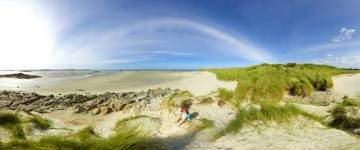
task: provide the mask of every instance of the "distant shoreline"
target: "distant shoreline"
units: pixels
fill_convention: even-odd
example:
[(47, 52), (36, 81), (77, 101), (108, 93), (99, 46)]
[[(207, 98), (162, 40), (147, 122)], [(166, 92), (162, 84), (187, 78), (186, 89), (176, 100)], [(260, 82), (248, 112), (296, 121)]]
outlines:
[(143, 90), (159, 88), (166, 88), (186, 90), (195, 95), (204, 95), (216, 90), (219, 88), (225, 88), (230, 90), (234, 90), (238, 82), (227, 82), (218, 80), (215, 74), (208, 72), (201, 71), (175, 70), (163, 70), (159, 71), (151, 70), (124, 70), (122, 71), (100, 71), (95, 73), (92, 71), (84, 71), (86, 72), (78, 71), (64, 71), (60, 72), (42, 71), (35, 71), (30, 74), (43, 76), (45, 78), (30, 80), (18, 80), (14, 79), (0, 80), (0, 89), (7, 90), (19, 90), (29, 92), (35, 92), (41, 94), (63, 94), (78, 93), (82, 94), (89, 93), (93, 93), (97, 94), (107, 92), (139, 91)]
[(40, 71), (200, 71), (200, 69), (18, 69), (20, 70), (14, 69), (15, 70), (10, 69), (6, 69), (2, 70), (0, 68), (0, 71), (14, 71), (23, 72)]

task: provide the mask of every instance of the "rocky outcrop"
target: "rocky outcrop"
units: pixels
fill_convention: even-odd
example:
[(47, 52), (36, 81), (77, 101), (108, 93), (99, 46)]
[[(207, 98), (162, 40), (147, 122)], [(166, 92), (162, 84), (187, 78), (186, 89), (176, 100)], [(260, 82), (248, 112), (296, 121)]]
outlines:
[(8, 74), (0, 75), (0, 78), (9, 78), (24, 79), (30, 79), (37, 78), (41, 78), (41, 76), (34, 75), (30, 75), (21, 73), (16, 73), (14, 74)]
[(75, 113), (90, 112), (96, 114), (105, 113), (109, 113), (115, 111), (121, 111), (127, 108), (132, 108), (134, 107), (140, 109), (144, 107), (150, 106), (155, 103), (160, 103), (162, 99), (170, 95), (172, 91), (168, 88), (164, 89), (150, 89), (146, 91), (138, 92), (131, 92), (111, 93), (82, 95), (80, 94), (56, 95), (40, 95), (36, 93), (31, 93), (12, 91), (0, 91), (0, 108), (3, 108), (15, 110), (20, 110), (28, 112), (33, 111), (37, 112), (42, 113), (50, 112), (55, 110), (74, 109)]

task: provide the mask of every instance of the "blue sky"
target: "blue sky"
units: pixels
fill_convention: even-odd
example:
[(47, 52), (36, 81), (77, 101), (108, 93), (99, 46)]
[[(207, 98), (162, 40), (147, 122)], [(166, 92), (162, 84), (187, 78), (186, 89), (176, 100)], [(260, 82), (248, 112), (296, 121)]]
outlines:
[(117, 0), (63, 0), (59, 1), (33, 0), (2, 0), (0, 4), (0, 31), (7, 34), (0, 35), (0, 43), (11, 43), (0, 47), (0, 69), (65, 68), (116, 69), (190, 69), (208, 67), (227, 67), (246, 66), (262, 63), (284, 63), (291, 62), (328, 64), (343, 67), (360, 67), (360, 39), (358, 31), (360, 24), (360, 0), (316, 0), (287, 1), (281, 0)]

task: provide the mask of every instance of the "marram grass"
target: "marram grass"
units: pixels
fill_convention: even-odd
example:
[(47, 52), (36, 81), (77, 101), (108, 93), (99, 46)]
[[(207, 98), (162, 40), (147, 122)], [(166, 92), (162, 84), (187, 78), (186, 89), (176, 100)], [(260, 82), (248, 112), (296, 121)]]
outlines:
[[(346, 73), (352, 73), (359, 72), (359, 70), (352, 70), (340, 69), (330, 66), (325, 65), (303, 64), (292, 64), (265, 64), (242, 68), (214, 69), (209, 69), (205, 70), (215, 73), (218, 79), (223, 80), (237, 81), (238, 85), (233, 93), (232, 99), (236, 101), (241, 101), (245, 99), (248, 99), (255, 102), (266, 100), (270, 100), (277, 101), (281, 100), (284, 94), (288, 93), (292, 95), (303, 96), (308, 96), (314, 91), (324, 91), (332, 87), (333, 83), (330, 76)], [(225, 92), (220, 90), (220, 94)], [(224, 97), (228, 98), (229, 94)]]
[(0, 149), (19, 150), (17, 149), (38, 150), (141, 150), (145, 149), (152, 150), (160, 150), (168, 148), (160, 139), (152, 138), (145, 133), (135, 128), (123, 128), (122, 130), (118, 130), (116, 134), (108, 138), (102, 138), (97, 135), (93, 132), (93, 128), (89, 127), (84, 129), (73, 135), (65, 136), (50, 136), (42, 138), (36, 141), (28, 140), (15, 140), (11, 142), (7, 143), (0, 143)]
[(214, 127), (214, 121), (212, 120), (207, 119), (203, 118), (204, 119), (200, 119), (201, 124), (198, 126), (198, 130), (202, 130), (212, 128)]
[(345, 108), (350, 107), (360, 107), (360, 101), (358, 100), (352, 99), (345, 97), (342, 103), (338, 103), (331, 111), (332, 117), (333, 115), (333, 119), (329, 124), (329, 126), (339, 129), (345, 130), (349, 130), (356, 129), (360, 127), (360, 119), (352, 117), (347, 116), (348, 111), (350, 111), (350, 110)]
[(22, 139), (26, 138), (25, 137), (25, 133), (21, 124), (22, 122), (20, 118), (16, 113), (0, 111), (0, 126), (6, 129), (10, 130), (13, 135), (13, 138)]
[(270, 121), (273, 121), (279, 124), (288, 123), (292, 119), (298, 116), (303, 116), (308, 118), (311, 119), (319, 121), (320, 119), (319, 117), (309, 114), (297, 107), (293, 104), (286, 104), (282, 106), (281, 105), (267, 102), (263, 102), (256, 105), (250, 105), (249, 107), (243, 108), (239, 108), (239, 109), (234, 119), (228, 123), (228, 125), (221, 131), (215, 135), (215, 139), (225, 134), (230, 133), (235, 133), (239, 131), (245, 124), (248, 124), (255, 121), (259, 121), (263, 123), (266, 123)]
[(30, 122), (34, 123), (37, 128), (42, 129), (48, 129), (50, 128), (52, 124), (50, 120), (43, 118), (42, 117), (37, 115), (33, 115), (31, 119), (30, 118)]

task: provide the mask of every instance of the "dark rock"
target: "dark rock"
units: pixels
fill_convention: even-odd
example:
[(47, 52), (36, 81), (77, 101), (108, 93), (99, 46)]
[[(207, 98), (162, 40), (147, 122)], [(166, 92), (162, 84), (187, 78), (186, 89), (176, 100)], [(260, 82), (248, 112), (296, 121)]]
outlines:
[(9, 78), (24, 79), (30, 79), (37, 78), (41, 78), (41, 76), (34, 75), (30, 75), (21, 73), (16, 73), (14, 74), (8, 74), (0, 75), (0, 78)]

